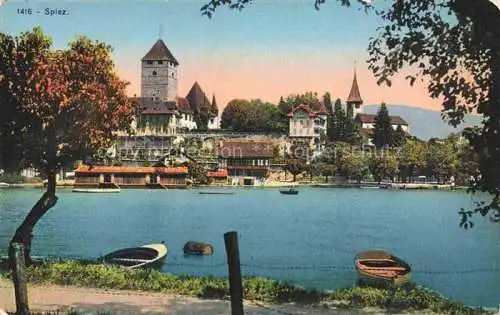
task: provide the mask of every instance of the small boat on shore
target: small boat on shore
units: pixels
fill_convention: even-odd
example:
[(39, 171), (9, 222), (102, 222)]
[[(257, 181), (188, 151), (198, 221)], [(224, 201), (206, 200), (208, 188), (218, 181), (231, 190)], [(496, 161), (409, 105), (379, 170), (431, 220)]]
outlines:
[(82, 193), (118, 193), (122, 190), (119, 188), (75, 188), (71, 191), (75, 192)]
[(387, 250), (379, 249), (374, 249), (361, 252), (355, 258), (355, 265), (357, 272), (359, 281), (363, 284), (382, 287), (393, 286), (398, 286), (411, 282), (411, 267), (403, 260), (390, 254)]
[(166, 257), (168, 251), (166, 245), (163, 243), (150, 244), (137, 247), (121, 249), (111, 253), (103, 257), (103, 262), (110, 264), (118, 265), (128, 268), (126, 269), (149, 268), (154, 268), (162, 265)]
[(285, 189), (281, 189), (280, 192), (281, 194), (290, 195), (296, 195), (300, 192), (299, 191), (292, 187), (293, 188)]

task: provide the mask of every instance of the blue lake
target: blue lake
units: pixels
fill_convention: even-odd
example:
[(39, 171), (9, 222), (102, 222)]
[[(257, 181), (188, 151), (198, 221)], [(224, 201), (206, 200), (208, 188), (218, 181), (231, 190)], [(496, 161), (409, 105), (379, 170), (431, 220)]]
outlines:
[[(334, 289), (353, 285), (356, 279), (352, 258), (360, 251), (369, 248), (385, 248), (410, 263), (414, 270), (413, 278), (416, 283), (432, 288), (447, 297), (472, 305), (495, 307), (500, 303), (500, 226), (480, 217), (474, 218), (475, 226), (470, 230), (460, 229), (458, 212), (462, 207), (471, 208), (478, 197), (455, 191), (402, 191), (370, 189), (345, 189), (303, 188), (297, 196), (280, 195), (277, 189), (235, 189), (235, 195), (200, 195), (197, 190), (123, 190), (118, 194), (77, 194), (66, 188), (58, 191), (59, 203), (39, 221), (34, 233), (33, 254), (37, 256), (50, 256), (94, 258), (120, 248), (164, 240), (170, 249), (164, 270), (176, 274), (211, 274), (215, 276), (227, 276), (227, 267), (219, 264), (226, 262), (223, 234), (234, 229), (239, 233), (240, 253), (243, 273), (259, 275), (290, 281), (303, 286), (325, 289)], [(43, 191), (35, 189), (0, 189), (0, 255), (6, 255), (8, 243), (15, 229)], [(216, 252), (211, 257), (190, 257), (183, 254), (182, 247), (189, 239), (212, 243)], [(481, 270), (487, 270), (465, 273), (459, 271)]]

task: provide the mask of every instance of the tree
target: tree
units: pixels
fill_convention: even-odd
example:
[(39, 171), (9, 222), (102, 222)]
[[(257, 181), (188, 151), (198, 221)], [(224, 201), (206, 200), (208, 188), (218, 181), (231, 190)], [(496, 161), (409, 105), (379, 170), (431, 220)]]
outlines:
[(276, 106), (273, 104), (256, 99), (251, 101), (235, 99), (229, 102), (222, 114), (222, 127), (225, 129), (231, 129), (235, 131), (266, 132), (277, 132), (281, 131), (285, 128), (280, 121), (280, 114)]
[(400, 176), (401, 176), (404, 183), (410, 178), (410, 182), (416, 171), (426, 166), (425, 160), (426, 150), (426, 145), (424, 142), (412, 139), (409, 139), (401, 149), (398, 155), (399, 169)]
[(398, 126), (394, 132), (393, 135), (393, 146), (395, 147), (399, 147), (403, 146), (406, 141), (406, 134), (400, 124)]
[[(481, 191), (489, 193), (492, 197), (490, 204), (480, 205), (471, 211), (463, 211), (461, 226), (468, 227), (470, 218), (474, 212), (485, 216), (493, 210), (493, 220), (500, 220), (500, 170), (500, 69), (500, 10), (491, 0), (444, 0), (439, 2), (427, 0), (395, 0), (381, 10), (370, 10), (381, 16), (383, 24), (379, 29), (379, 35), (371, 39), (368, 50), (370, 55), (368, 62), (379, 84), (391, 85), (390, 78), (403, 69), (414, 72), (406, 77), (412, 85), (419, 78), (427, 81), (430, 96), (443, 99), (442, 105), (444, 114), (451, 124), (456, 125), (463, 121), (464, 114), (475, 110), (484, 117), (482, 127), (478, 129), (469, 128), (464, 134), (473, 147), (478, 159), (478, 166), (481, 177), (470, 187), (472, 192)], [(223, 5), (240, 10), (252, 0), (211, 0), (201, 8), (202, 13), (210, 18), (217, 8)], [(367, 9), (373, 9), (372, 1), (357, 0)], [(313, 0), (317, 9), (327, 0)], [(344, 5), (349, 6), (352, 0), (338, 0)]]
[(371, 173), (375, 180), (379, 183), (384, 179), (393, 179), (397, 173), (398, 169), (398, 161), (396, 155), (392, 152), (388, 150), (383, 151), (379, 151), (369, 157), (369, 169)]
[[(35, 28), (30, 32), (26, 32), (15, 38), (4, 35), (0, 38), (11, 42), (17, 47), (22, 47), (24, 42), (29, 42), (40, 48), (27, 55), (21, 50), (13, 51), (16, 60), (34, 60), (30, 74), (27, 81), (23, 70), (18, 68), (3, 74), (0, 78), (3, 82), (8, 82), (10, 95), (20, 106), (20, 111), (29, 115), (29, 124), (25, 125), (25, 145), (31, 149), (24, 155), (27, 163), (41, 171), (47, 179), (46, 191), (30, 211), (13, 236), (11, 243), (21, 243), (26, 247), (26, 262), (31, 263), (30, 252), (32, 231), (36, 224), (57, 202), (56, 189), (56, 172), (67, 161), (91, 154), (100, 148), (109, 147), (113, 140), (113, 131), (127, 129), (131, 121), (133, 109), (125, 93), (126, 83), (117, 77), (111, 54), (111, 47), (101, 42), (94, 42), (82, 36), (70, 43), (68, 50), (51, 50), (51, 39), (46, 36), (40, 28)], [(9, 255), (12, 260), (12, 253), (9, 249)], [(1, 59), (0, 63), (5, 63), (5, 59)]]
[(340, 141), (344, 141), (345, 137), (344, 135), (346, 124), (347, 118), (345, 112), (342, 107), (341, 100), (337, 99), (334, 104), (333, 112), (327, 124), (327, 131), (328, 139), (333, 142)]
[(201, 184), (207, 184), (208, 182), (208, 178), (207, 171), (204, 166), (198, 163), (191, 161), (188, 165), (188, 174), (192, 180), (196, 183)]
[(385, 103), (382, 103), (375, 118), (375, 124), (372, 136), (372, 141), (376, 148), (393, 147), (393, 135), (394, 131), (391, 124), (391, 119)]
[(247, 118), (248, 118), (246, 114), (250, 103), (246, 100), (240, 99), (232, 99), (227, 105), (224, 109), (221, 116), (221, 127), (224, 129), (232, 129), (236, 131), (244, 130), (247, 125)]
[(339, 157), (340, 171), (340, 175), (347, 179), (354, 180), (359, 184), (368, 175), (369, 171), (369, 166), (367, 156), (363, 152), (354, 150), (351, 146), (351, 150), (345, 152)]
[(323, 103), (327, 110), (329, 116), (332, 116), (333, 114), (332, 105), (331, 96), (329, 92), (326, 92), (323, 97)]

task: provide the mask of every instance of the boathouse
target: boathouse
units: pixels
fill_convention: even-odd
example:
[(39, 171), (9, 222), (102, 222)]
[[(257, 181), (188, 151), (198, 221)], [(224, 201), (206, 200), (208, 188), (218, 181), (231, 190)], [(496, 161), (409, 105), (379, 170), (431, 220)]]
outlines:
[(227, 169), (220, 169), (216, 171), (210, 171), (207, 173), (208, 177), (211, 182), (211, 183), (216, 184), (223, 185), (228, 183), (228, 173)]
[(98, 187), (102, 185), (115, 185), (122, 188), (183, 188), (187, 186), (188, 167), (151, 167), (129, 166), (92, 166), (80, 165), (75, 171), (75, 187)]
[(236, 183), (246, 185), (254, 185), (257, 181), (262, 180), (268, 176), (273, 155), (274, 142), (270, 141), (263, 141), (221, 140), (218, 149), (218, 155), (221, 167), (226, 168), (228, 172), (228, 176)]

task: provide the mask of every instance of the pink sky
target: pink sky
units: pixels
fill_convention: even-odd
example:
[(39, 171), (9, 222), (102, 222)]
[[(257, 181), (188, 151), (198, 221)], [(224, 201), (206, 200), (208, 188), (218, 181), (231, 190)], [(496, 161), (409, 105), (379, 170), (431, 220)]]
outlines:
[[(184, 63), (181, 62), (180, 71), (179, 96), (185, 96), (196, 80), (201, 86), (211, 101), (214, 92), (220, 110), (231, 100), (235, 98), (252, 99), (257, 98), (277, 104), (281, 96), (302, 93), (309, 91), (317, 92), (321, 96), (327, 91), (331, 93), (333, 99), (340, 97), (344, 102), (347, 97), (352, 83), (353, 73), (353, 62), (351, 56), (347, 57), (327, 55), (323, 53), (309, 53), (288, 55), (282, 59), (271, 56), (262, 55), (258, 57), (242, 53), (227, 52), (216, 57), (208, 56), (201, 60), (195, 60), (194, 56), (187, 56)], [(393, 80), (392, 87), (378, 86), (374, 77), (368, 69), (366, 63), (358, 63), (357, 69), (360, 92), (365, 104), (379, 104), (383, 102), (390, 104), (401, 104), (429, 109), (440, 110), (440, 101), (429, 98), (425, 86), (418, 82), (412, 87), (403, 79), (405, 75), (400, 75)], [(131, 83), (128, 89), (129, 96), (140, 95), (140, 62), (133, 63), (116, 61), (119, 71), (123, 78)], [(329, 58), (334, 61), (328, 63)]]

